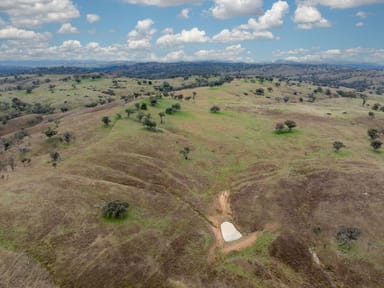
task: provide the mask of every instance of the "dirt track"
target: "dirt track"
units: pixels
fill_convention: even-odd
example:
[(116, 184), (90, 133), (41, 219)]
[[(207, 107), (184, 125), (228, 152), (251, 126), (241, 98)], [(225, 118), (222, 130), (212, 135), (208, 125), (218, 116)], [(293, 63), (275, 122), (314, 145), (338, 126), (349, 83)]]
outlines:
[(213, 204), (212, 209), (212, 214), (207, 218), (214, 224), (210, 226), (215, 237), (215, 243), (211, 248), (209, 254), (209, 260), (214, 260), (218, 249), (222, 254), (227, 254), (233, 251), (238, 251), (248, 247), (252, 245), (257, 239), (258, 232), (255, 232), (243, 237), (239, 240), (227, 243), (223, 239), (220, 227), (221, 223), (232, 218), (232, 211), (230, 206), (229, 195), (229, 191), (224, 191), (219, 194), (216, 200)]

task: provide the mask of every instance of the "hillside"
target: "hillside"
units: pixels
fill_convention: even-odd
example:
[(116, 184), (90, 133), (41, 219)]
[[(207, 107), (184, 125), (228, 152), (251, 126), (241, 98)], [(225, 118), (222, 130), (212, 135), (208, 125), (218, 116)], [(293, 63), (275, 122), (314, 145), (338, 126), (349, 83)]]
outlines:
[[(230, 79), (197, 76), (152, 80), (118, 77), (97, 73), (82, 77), (76, 76), (24, 74), (9, 81), (1, 77), (0, 134), (3, 144), (10, 140), (9, 148), (3, 145), (0, 157), (0, 287), (314, 287), (381, 287), (384, 276), (384, 237), (383, 218), (384, 152), (372, 150), (367, 132), (370, 127), (378, 129), (379, 139), (383, 137), (384, 113), (378, 109), (371, 115), (373, 104), (384, 105), (384, 100), (372, 90), (364, 107), (359, 93), (349, 97), (341, 97), (337, 90), (356, 93), (348, 88), (319, 87), (287, 79), (251, 77)], [(114, 220), (102, 218), (102, 207), (112, 199), (129, 202), (126, 218)], [(243, 235), (242, 239), (228, 243), (223, 242), (219, 225), (224, 221), (231, 221)], [(150, 113), (157, 125), (155, 129), (146, 129), (136, 116), (141, 113)], [(276, 123), (292, 120), (298, 125), (291, 130), (275, 131)], [(159, 114), (178, 102), (182, 109), (165, 115), (161, 124)], [(346, 145), (337, 152), (333, 150), (332, 143), (338, 140)], [(58, 133), (49, 138), (44, 134), (49, 126)], [(204, 80), (207, 87), (184, 88)], [(136, 111), (135, 103), (146, 104), (147, 110)], [(107, 115), (112, 122), (105, 126), (101, 120)], [(209, 111), (215, 104), (221, 109), (216, 114)], [(57, 151), (60, 156), (56, 161), (49, 155)], [(185, 158), (180, 152), (187, 147), (190, 151)], [(65, 131), (72, 136), (65, 142)], [(133, 111), (129, 118), (126, 112), (128, 108)], [(31, 92), (25, 89), (36, 83)]]

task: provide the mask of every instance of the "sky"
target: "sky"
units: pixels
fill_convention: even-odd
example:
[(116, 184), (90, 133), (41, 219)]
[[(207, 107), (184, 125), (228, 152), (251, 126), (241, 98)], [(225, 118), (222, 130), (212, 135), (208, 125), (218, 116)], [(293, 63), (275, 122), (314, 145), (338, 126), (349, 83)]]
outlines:
[(69, 0), (0, 0), (0, 61), (29, 61), (56, 60), (85, 61), (89, 60), (106, 61), (130, 61), (141, 62), (154, 61), (167, 62), (212, 60), (257, 63), (267, 63), (282, 60), (306, 63), (363, 63), (384, 64), (384, 40), (381, 29), (384, 29), (384, 0), (279, 0), (275, 1), (257, 0)]

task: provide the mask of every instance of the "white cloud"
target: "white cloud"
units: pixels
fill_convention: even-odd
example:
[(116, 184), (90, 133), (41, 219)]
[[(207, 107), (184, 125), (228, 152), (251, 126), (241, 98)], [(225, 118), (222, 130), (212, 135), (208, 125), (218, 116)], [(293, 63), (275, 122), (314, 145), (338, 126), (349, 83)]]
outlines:
[(79, 33), (79, 32), (76, 27), (72, 26), (71, 23), (64, 23), (58, 31), (57, 33), (60, 34), (72, 34)]
[(283, 20), (284, 16), (288, 13), (289, 7), (288, 3), (284, 1), (279, 0), (273, 4), (271, 9), (266, 11), (264, 15), (260, 16), (257, 21), (253, 18), (250, 18), (247, 25), (238, 26), (242, 29), (265, 30), (282, 26), (283, 24)]
[(219, 33), (213, 36), (212, 39), (215, 42), (235, 42), (248, 40), (265, 39), (279, 39), (274, 36), (272, 32), (266, 30), (279, 27), (283, 25), (283, 20), (289, 9), (289, 6), (287, 2), (279, 0), (272, 5), (271, 9), (267, 10), (262, 16), (258, 17), (258, 19), (250, 18), (247, 24), (241, 25), (236, 27), (231, 30), (227, 29), (224, 29)]
[(287, 51), (277, 51), (272, 54), (278, 57), (285, 56), (284, 60), (293, 61), (301, 63), (365, 63), (384, 64), (384, 49), (365, 48), (361, 47), (356, 47), (343, 50), (339, 49), (318, 50), (316, 49), (307, 49), (301, 48), (293, 50)]
[(367, 18), (369, 14), (366, 12), (362, 11), (358, 11), (355, 15), (355, 16), (363, 19)]
[(100, 16), (96, 14), (87, 14), (86, 16), (87, 22), (92, 23), (98, 22), (100, 20)]
[(357, 27), (361, 27), (365, 26), (364, 22), (360, 22), (362, 21), (358, 22), (354, 25)]
[(159, 61), (170, 62), (174, 62), (178, 61), (185, 60), (187, 57), (184, 51), (183, 50), (179, 50), (177, 51), (173, 51), (169, 53)]
[(166, 7), (171, 6), (178, 6), (184, 4), (195, 4), (200, 3), (200, 1), (192, 0), (125, 0), (123, 1), (132, 4), (138, 4), (152, 6)]
[(225, 19), (233, 17), (242, 16), (251, 16), (258, 15), (262, 13), (262, 8), (263, 0), (214, 0), (215, 5), (210, 9), (211, 14), (216, 18), (221, 19)]
[(38, 33), (34, 31), (21, 29), (14, 27), (10, 26), (2, 29), (0, 29), (0, 39), (3, 40), (29, 40), (44, 41), (49, 39), (50, 37), (50, 33)]
[(162, 29), (164, 30), (160, 32), (163, 34), (173, 34), (174, 31), (173, 28), (167, 27), (169, 28)]
[(332, 8), (343, 9), (356, 7), (366, 5), (384, 3), (384, 0), (300, 0), (297, 2), (311, 6), (319, 5), (326, 6)]
[(293, 20), (297, 25), (298, 28), (301, 29), (309, 30), (316, 27), (330, 27), (331, 25), (330, 23), (327, 19), (323, 18), (321, 14), (317, 8), (313, 6), (301, 5), (302, 4), (298, 5), (294, 15)]
[(139, 50), (140, 49), (149, 49), (151, 46), (151, 41), (153, 36), (156, 32), (156, 30), (151, 28), (154, 23), (155, 22), (151, 19), (146, 19), (142, 20), (139, 20), (134, 30), (130, 31), (128, 34), (128, 47), (131, 49)]
[(221, 50), (200, 50), (194, 53), (195, 59), (196, 60), (209, 60), (230, 61), (243, 61), (245, 60), (243, 55), (245, 51), (245, 47), (244, 49), (240, 44), (235, 45), (229, 46)]
[(187, 8), (184, 9), (183, 8), (178, 16), (178, 18), (184, 19), (188, 19), (190, 18), (189, 14), (191, 10)]
[(62, 22), (81, 16), (78, 10), (74, 5), (71, 0), (0, 0), (0, 12), (8, 14), (12, 25), (20, 27), (38, 27), (45, 23)]
[(269, 31), (251, 31), (241, 30), (236, 28), (231, 30), (225, 29), (220, 32), (212, 37), (212, 41), (215, 42), (225, 43), (232, 42), (236, 42), (249, 40), (266, 39), (272, 40), (277, 38)]
[(199, 30), (199, 29), (195, 27), (190, 30), (183, 30), (179, 33), (175, 34), (166, 34), (158, 38), (157, 42), (156, 42), (158, 46), (163, 47), (170, 47), (179, 46), (188, 43), (204, 43), (209, 41), (209, 39), (206, 35), (206, 32), (203, 30)]

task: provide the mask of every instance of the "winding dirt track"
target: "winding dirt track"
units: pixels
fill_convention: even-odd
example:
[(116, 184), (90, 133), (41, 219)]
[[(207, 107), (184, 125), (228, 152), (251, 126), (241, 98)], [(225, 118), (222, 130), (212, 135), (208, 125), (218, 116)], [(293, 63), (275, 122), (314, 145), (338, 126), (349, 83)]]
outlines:
[(218, 250), (223, 254), (227, 254), (233, 251), (237, 251), (241, 250), (250, 246), (257, 240), (258, 232), (255, 232), (241, 238), (241, 239), (228, 243), (225, 242), (222, 236), (220, 227), (221, 223), (232, 218), (232, 211), (230, 206), (229, 195), (229, 191), (222, 191), (219, 195), (215, 202), (213, 203), (211, 215), (207, 218), (212, 222), (211, 228), (213, 233), (215, 237), (215, 242), (212, 246), (209, 252), (209, 260), (214, 261)]

